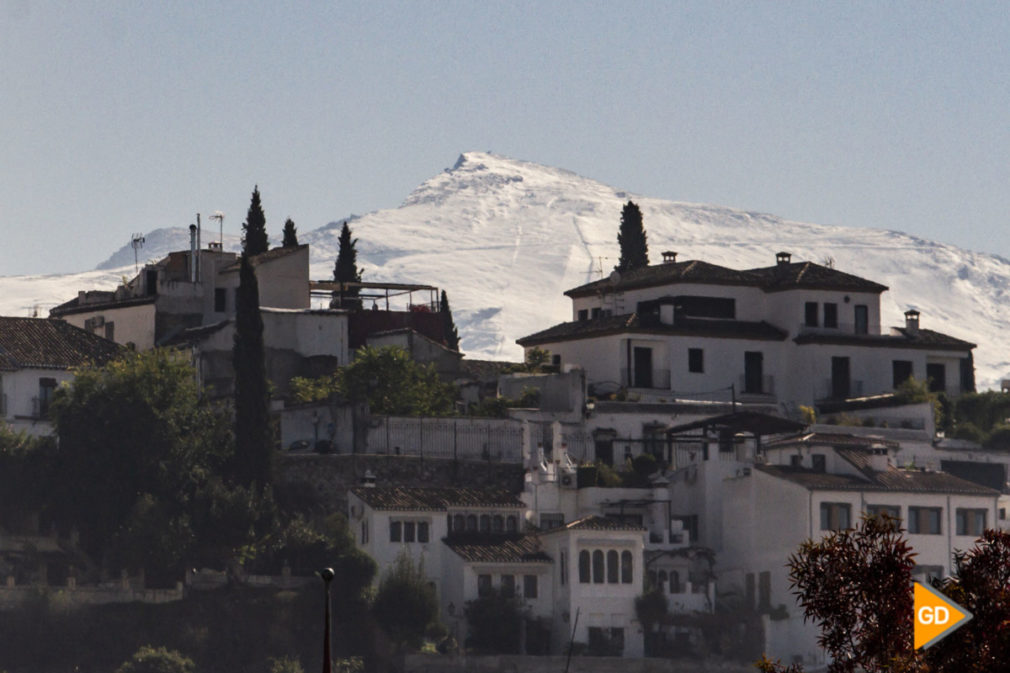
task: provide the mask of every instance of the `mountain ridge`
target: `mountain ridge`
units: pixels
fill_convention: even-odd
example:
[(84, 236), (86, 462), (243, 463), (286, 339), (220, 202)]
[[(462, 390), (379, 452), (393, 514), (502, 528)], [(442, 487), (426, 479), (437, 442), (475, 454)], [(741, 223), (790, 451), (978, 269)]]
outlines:
[[(774, 215), (712, 205), (663, 200), (631, 193), (562, 169), (484, 152), (465, 152), (453, 166), (420, 183), (397, 207), (349, 217), (365, 280), (427, 283), (447, 290), (465, 351), (471, 357), (520, 359), (521, 352), (514, 339), (571, 319), (571, 307), (563, 291), (609, 274), (618, 259), (617, 232), (622, 206), (631, 198), (641, 207), (653, 263), (663, 250), (676, 250), (680, 259), (697, 259), (738, 269), (770, 266), (777, 251), (791, 251), (794, 260), (833, 261), (839, 269), (889, 286), (881, 299), (882, 321), (885, 326), (904, 324), (902, 314), (909, 307), (922, 311), (922, 326), (979, 344), (975, 357), (980, 387), (997, 387), (1010, 370), (1010, 359), (1001, 349), (1010, 321), (1000, 310), (1010, 288), (1010, 261), (996, 255), (968, 251), (897, 231), (794, 222)], [(331, 278), (341, 220), (337, 220), (299, 235), (300, 242), (311, 244), (311, 275), (314, 280)], [(79, 285), (52, 303), (69, 299), (78, 291), (132, 272), (133, 252), (129, 244), (102, 263), (102, 269), (74, 276)], [(37, 298), (43, 286), (24, 277), (0, 277), (1, 296), (33, 287)], [(22, 294), (13, 302), (0, 301), (0, 313), (21, 310), (33, 301)], [(239, 237), (225, 233), (227, 249), (237, 249)], [(125, 259), (130, 262), (117, 270), (106, 265)], [(141, 260), (161, 253), (151, 246)], [(180, 239), (164, 235), (174, 245)]]

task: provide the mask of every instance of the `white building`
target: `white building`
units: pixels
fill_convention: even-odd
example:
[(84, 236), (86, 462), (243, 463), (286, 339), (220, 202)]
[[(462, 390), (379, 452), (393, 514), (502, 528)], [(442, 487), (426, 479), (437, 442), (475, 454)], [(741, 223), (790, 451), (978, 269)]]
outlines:
[(896, 442), (843, 434), (810, 433), (768, 444), (762, 453), (763, 460), (727, 479), (719, 491), (722, 499), (721, 548), (717, 561), (721, 597), (734, 596), (746, 607), (764, 614), (765, 650), (772, 658), (823, 664), (824, 653), (816, 644), (817, 629), (805, 622), (789, 586), (786, 558), (806, 539), (817, 539), (835, 530), (853, 527), (863, 514), (886, 513), (898, 519), (917, 555), (915, 574), (921, 582), (928, 576), (942, 577), (950, 575), (955, 550), (970, 548), (983, 530), (996, 522), (999, 492), (945, 473), (920, 468), (904, 469), (895, 466)]
[(780, 404), (788, 411), (823, 400), (849, 398), (891, 391), (910, 376), (931, 381), (932, 388), (956, 396), (975, 387), (971, 355), (973, 343), (919, 327), (919, 312), (907, 311), (905, 326), (881, 330), (880, 294), (887, 289), (884, 285), (811, 262), (792, 262), (789, 253), (778, 253), (775, 266), (738, 271), (700, 261), (675, 262), (675, 253), (664, 253), (665, 263), (632, 270), (566, 291), (572, 302), (572, 320), (517, 340), (527, 350), (537, 347), (550, 351), (554, 365), (574, 364), (585, 369), (594, 392), (627, 389), (651, 397), (698, 397), (720, 391), (744, 401)]
[(0, 417), (11, 429), (35, 435), (49, 434), (53, 430), (49, 420), (49, 405), (58, 386), (74, 379), (73, 368), (91, 363), (102, 364), (121, 352), (121, 348), (112, 342), (59, 320), (35, 318), (0, 317)]

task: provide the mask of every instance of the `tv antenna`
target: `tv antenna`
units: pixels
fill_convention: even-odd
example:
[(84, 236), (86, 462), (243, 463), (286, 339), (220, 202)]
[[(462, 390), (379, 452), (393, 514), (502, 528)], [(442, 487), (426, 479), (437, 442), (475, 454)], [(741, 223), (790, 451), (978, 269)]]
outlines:
[(219, 241), (220, 251), (224, 251), (223, 244), (223, 222), (225, 215), (223, 212), (218, 210), (209, 216), (209, 219), (213, 220), (217, 220), (219, 223)]
[(138, 255), (140, 248), (142, 248), (145, 242), (145, 237), (140, 233), (133, 233), (131, 243), (134, 251), (135, 261), (135, 273), (139, 272), (139, 264)]

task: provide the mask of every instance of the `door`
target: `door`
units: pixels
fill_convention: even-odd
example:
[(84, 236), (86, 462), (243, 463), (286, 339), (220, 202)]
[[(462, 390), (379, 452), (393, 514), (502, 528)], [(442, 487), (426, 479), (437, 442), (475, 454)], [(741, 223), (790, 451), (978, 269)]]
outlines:
[(759, 352), (745, 352), (744, 393), (761, 393), (763, 390), (762, 384), (763, 376), (763, 353)]
[(652, 349), (647, 347), (634, 347), (633, 351), (634, 363), (634, 374), (633, 387), (646, 388), (653, 388), (652, 365)]
[(850, 381), (850, 362), (848, 357), (832, 357), (831, 392), (831, 397), (837, 399), (846, 399), (850, 397), (851, 390)]
[(855, 334), (868, 334), (868, 307), (865, 305), (857, 305), (854, 307), (855, 329)]
[(945, 365), (942, 363), (927, 363), (926, 368), (926, 375), (929, 382), (929, 388), (931, 392), (946, 392), (946, 378)]

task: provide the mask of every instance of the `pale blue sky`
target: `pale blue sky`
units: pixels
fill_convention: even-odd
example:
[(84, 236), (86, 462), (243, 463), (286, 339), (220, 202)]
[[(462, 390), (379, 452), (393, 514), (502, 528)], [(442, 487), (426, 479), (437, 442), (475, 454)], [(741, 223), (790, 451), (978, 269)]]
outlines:
[(90, 269), (137, 232), (191, 223), (196, 212), (226, 211), (225, 230), (238, 233), (253, 185), (259, 183), (272, 237), (290, 215), (304, 232), (351, 214), (396, 206), (420, 182), (453, 164), (460, 151), (485, 150), (566, 168), (623, 189), (654, 197), (733, 206), (811, 222), (896, 229), (1010, 257), (1010, 123), (1010, 6), (1005, 3), (842, 2), (239, 2), (199, 3), (0, 0), (0, 275)]

